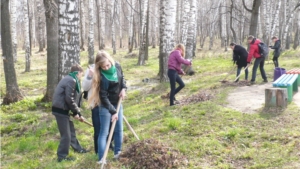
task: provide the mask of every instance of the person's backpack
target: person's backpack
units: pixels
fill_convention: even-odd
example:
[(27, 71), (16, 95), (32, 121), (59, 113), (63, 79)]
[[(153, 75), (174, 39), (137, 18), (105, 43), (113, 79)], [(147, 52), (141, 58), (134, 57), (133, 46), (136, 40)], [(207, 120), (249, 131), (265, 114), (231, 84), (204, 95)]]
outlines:
[(267, 57), (269, 53), (269, 48), (265, 43), (261, 42), (258, 44), (259, 52), (261, 57)]

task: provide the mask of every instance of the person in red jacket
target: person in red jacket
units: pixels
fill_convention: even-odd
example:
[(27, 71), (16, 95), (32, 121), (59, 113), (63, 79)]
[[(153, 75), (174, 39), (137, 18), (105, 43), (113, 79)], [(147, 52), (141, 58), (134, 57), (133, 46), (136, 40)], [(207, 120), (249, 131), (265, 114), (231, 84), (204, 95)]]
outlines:
[(258, 39), (251, 35), (247, 38), (249, 45), (249, 51), (247, 59), (248, 67), (249, 67), (253, 56), (255, 59), (252, 71), (252, 76), (250, 84), (254, 84), (255, 82), (256, 76), (256, 72), (258, 67), (258, 65), (260, 70), (262, 78), (263, 78), (264, 82), (268, 82), (267, 77), (265, 72), (264, 67), (265, 58), (260, 56), (258, 44), (262, 41)]

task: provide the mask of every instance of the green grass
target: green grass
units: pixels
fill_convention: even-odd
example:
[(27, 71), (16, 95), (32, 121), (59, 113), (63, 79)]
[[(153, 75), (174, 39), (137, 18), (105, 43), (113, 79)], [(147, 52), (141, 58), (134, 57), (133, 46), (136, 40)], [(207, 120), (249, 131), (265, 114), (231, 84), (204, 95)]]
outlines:
[[(209, 101), (181, 106), (169, 107), (168, 99), (161, 99), (161, 96), (169, 92), (169, 83), (156, 83), (158, 71), (158, 49), (150, 49), (149, 51), (149, 59), (144, 66), (136, 66), (137, 58), (125, 58), (127, 51), (123, 50), (117, 51), (117, 54), (113, 56), (122, 66), (128, 86), (127, 97), (123, 103), (125, 116), (138, 135), (142, 139), (153, 138), (165, 143), (174, 149), (178, 150), (188, 158), (189, 164), (185, 168), (225, 168), (246, 168), (251, 169), (272, 168), (299, 168), (300, 130), (299, 116), (300, 110), (294, 103), (289, 104), (288, 108), (278, 113), (266, 112), (262, 109), (254, 114), (245, 114), (226, 107), (226, 97), (235, 87), (223, 87), (220, 82), (232, 68), (231, 51), (226, 52), (214, 51), (201, 51), (193, 61), (193, 65), (196, 72), (195, 76), (186, 76), (182, 77), (187, 86), (178, 94), (177, 99), (183, 99), (204, 90), (208, 91), (215, 96)], [(96, 168), (100, 166), (96, 164), (97, 157), (93, 152), (86, 154), (77, 154), (70, 148), (70, 155), (78, 159), (73, 162), (56, 163), (56, 151), (59, 141), (59, 134), (54, 117), (51, 113), (51, 103), (40, 102), (45, 91), (46, 81), (46, 58), (36, 54), (31, 61), (37, 64), (32, 65), (32, 71), (24, 74), (25, 64), (24, 60), (21, 56), (15, 66), (19, 86), (24, 96), (24, 100), (7, 106), (1, 106), (1, 168)], [(78, 139), (84, 147), (93, 150), (93, 129), (86, 124), (74, 121)], [(280, 66), (289, 69), (300, 66), (299, 56), (299, 51), (284, 51), (279, 60)], [(124, 136), (127, 140), (123, 145), (123, 150), (137, 141), (124, 123)], [(269, 79), (273, 78), (274, 65), (268, 60), (265, 67)], [(118, 162), (111, 161), (113, 155), (110, 151), (108, 158), (113, 168), (127, 168)], [(91, 113), (85, 101), (83, 108), (83, 115), (91, 122)], [(81, 53), (81, 64), (87, 68), (87, 51)], [(5, 94), (5, 83), (4, 76), (1, 76), (1, 95)], [(150, 78), (150, 83), (141, 82), (145, 78)], [(234, 72), (228, 79), (232, 81), (235, 77)], [(139, 53), (136, 49), (133, 53)]]

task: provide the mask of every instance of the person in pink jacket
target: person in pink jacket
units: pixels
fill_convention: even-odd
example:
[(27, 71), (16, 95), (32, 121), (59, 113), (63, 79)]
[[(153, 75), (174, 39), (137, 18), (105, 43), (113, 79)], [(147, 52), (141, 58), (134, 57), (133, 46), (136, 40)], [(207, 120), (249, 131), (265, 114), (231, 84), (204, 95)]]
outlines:
[[(185, 85), (181, 78), (180, 78), (179, 74), (182, 75), (186, 73), (181, 69), (181, 64), (184, 64), (189, 66), (191, 65), (191, 61), (184, 59), (185, 53), (185, 49), (184, 45), (180, 44), (179, 43), (171, 53), (170, 53), (168, 61), (168, 75), (170, 83), (171, 90), (170, 93), (170, 106), (176, 105), (174, 103), (175, 100), (177, 105), (179, 103), (175, 98), (175, 96)], [(179, 85), (176, 89), (176, 81)]]

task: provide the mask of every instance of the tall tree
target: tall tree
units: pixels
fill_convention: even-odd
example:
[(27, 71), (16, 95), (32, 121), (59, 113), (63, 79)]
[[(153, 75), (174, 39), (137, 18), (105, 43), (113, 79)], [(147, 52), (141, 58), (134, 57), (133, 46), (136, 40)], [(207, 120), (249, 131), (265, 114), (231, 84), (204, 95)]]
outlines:
[(279, 0), (278, 5), (277, 3), (273, 18), (271, 26), (271, 33), (270, 31), (271, 36), (274, 36), (275, 32), (276, 25), (278, 24), (279, 20), (278, 18), (281, 5), (281, 0)]
[[(233, 16), (234, 18), (233, 14), (234, 4), (234, 0), (231, 0), (230, 11), (230, 27), (233, 37), (233, 41), (236, 42), (237, 42), (237, 36), (233, 26)], [(227, 49), (227, 46), (226, 47)]]
[(129, 19), (128, 26), (129, 30), (128, 37), (128, 53), (132, 53), (133, 49), (133, 45), (134, 31), (134, 12), (135, 4), (135, 0), (130, 0), (130, 3), (127, 2), (128, 7), (129, 11), (129, 16), (128, 21)]
[(4, 71), (6, 86), (6, 94), (3, 99), (3, 104), (9, 104), (15, 102), (16, 102), (22, 99), (22, 96), (18, 86), (14, 64), (13, 51), (12, 46), (10, 17), (9, 8), (9, 0), (2, 0), (1, 3), (1, 38), (3, 54), (3, 61)]
[(185, 45), (187, 43), (187, 39), (188, 23), (189, 18), (188, 16), (190, 9), (190, 5), (189, 0), (183, 0), (183, 10), (181, 12), (182, 16), (181, 14), (181, 18), (180, 25), (181, 25), (180, 38), (179, 42)]
[(227, 50), (227, 29), (226, 24), (227, 26), (226, 11), (226, 0), (222, 1), (220, 8), (221, 16), (221, 38), (222, 38), (221, 42), (223, 42), (223, 45), (220, 46), (224, 46), (226, 52)]
[(42, 52), (44, 47), (43, 45), (44, 41), (43, 43), (44, 39), (44, 22), (42, 17), (43, 13), (42, 5), (40, 1), (39, 0), (37, 4), (38, 20), (38, 40), (39, 48), (39, 52)]
[(23, 9), (24, 11), (24, 23), (25, 27), (24, 25), (25, 37), (25, 72), (29, 72), (30, 70), (30, 65), (31, 61), (30, 54), (31, 56), (30, 39), (30, 34), (29, 30), (30, 32), (29, 25), (30, 25), (29, 22), (29, 12), (28, 8), (29, 4), (28, 5), (28, 0), (24, 0), (25, 4)]
[(253, 2), (252, 9), (249, 9), (245, 4), (245, 0), (242, 0), (244, 8), (249, 12), (251, 13), (250, 26), (249, 31), (249, 35), (257, 36), (258, 20), (259, 14), (259, 10), (262, 0), (253, 0)]
[(78, 0), (59, 0), (59, 55), (59, 80), (69, 73), (71, 66), (75, 64), (80, 64), (80, 56), (79, 33), (79, 4)]
[(116, 12), (116, 7), (118, 2), (113, 0), (112, 2), (111, 0), (111, 18), (112, 24), (111, 28), (112, 42), (113, 54), (116, 54), (116, 41), (115, 22), (116, 16), (115, 18), (116, 14), (115, 16)]
[(146, 17), (148, 5), (148, 0), (140, 0), (140, 17), (141, 27), (139, 31), (140, 31), (140, 47), (139, 52), (138, 65), (144, 65), (145, 63), (145, 59), (147, 58), (146, 53), (147, 53), (146, 51), (148, 48), (146, 41), (146, 36), (147, 38), (146, 31), (146, 25), (147, 15)]
[(85, 22), (85, 6), (84, 1), (86, 0), (80, 0), (80, 48), (83, 52), (85, 49), (84, 47), (85, 43), (85, 33), (86, 29)]
[(17, 6), (16, 0), (11, 0), (10, 3), (10, 7), (11, 11), (10, 9), (11, 23), (11, 31), (12, 45), (12, 49), (14, 61), (15, 63), (17, 60), (17, 30), (16, 26), (17, 18), (17, 9), (16, 4)]
[(296, 29), (296, 33), (294, 39), (294, 43), (293, 48), (296, 49), (300, 44), (300, 9), (297, 10), (298, 15), (297, 13), (297, 19), (296, 24), (297, 22)]
[(174, 36), (176, 20), (176, 5), (177, 1), (171, 0), (161, 0), (160, 3), (160, 36), (159, 57), (159, 70), (160, 82), (164, 82), (168, 80), (167, 72), (168, 66), (167, 67), (168, 59), (169, 55), (173, 48), (174, 48), (175, 42)]
[(105, 14), (106, 0), (99, 0), (101, 1), (101, 5), (99, 13), (101, 17), (100, 18), (100, 41), (99, 48), (100, 50), (105, 48), (105, 25), (106, 27), (105, 22), (106, 24), (105, 19)]
[(194, 56), (194, 48), (196, 36), (196, 24), (197, 18), (196, 20), (197, 9), (196, 11), (197, 5), (197, 1), (195, 0), (190, 0), (190, 9), (189, 13), (188, 28), (187, 37), (186, 50), (186, 54), (185, 58), (190, 59)]
[(89, 0), (89, 26), (88, 43), (88, 56), (89, 60), (88, 61), (89, 64), (93, 64), (94, 62), (94, 0)]
[(47, 86), (46, 93), (43, 99), (45, 101), (51, 101), (57, 84), (59, 81), (59, 54), (58, 45), (59, 41), (58, 34), (58, 11), (58, 0), (44, 0), (45, 11), (46, 21), (47, 43)]

